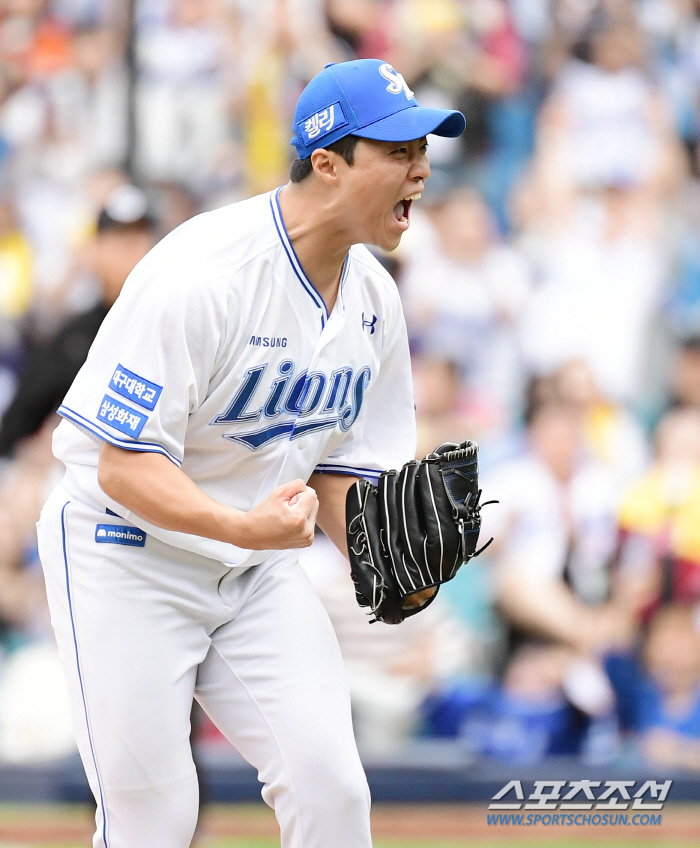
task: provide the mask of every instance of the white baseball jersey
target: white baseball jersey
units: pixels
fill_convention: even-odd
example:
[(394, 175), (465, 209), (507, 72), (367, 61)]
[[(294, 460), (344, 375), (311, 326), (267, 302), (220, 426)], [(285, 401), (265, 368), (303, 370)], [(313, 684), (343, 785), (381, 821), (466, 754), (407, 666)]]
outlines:
[(239, 567), (261, 562), (268, 554), (239, 549), (230, 544), (154, 527), (105, 496), (97, 483), (97, 467), (101, 440), (131, 450), (158, 452), (175, 463), (209, 496), (235, 509), (250, 510), (276, 487), (296, 478), (307, 480), (314, 471), (351, 474), (375, 479), (383, 469), (399, 467), (415, 453), (415, 422), (409, 353), (402, 310), (395, 283), (364, 246), (353, 246), (344, 265), (338, 299), (331, 313), (305, 274), (285, 231), (277, 191), (196, 216), (161, 241), (135, 268), (100, 329), (86, 361), (59, 410), (63, 420), (54, 435), (54, 453), (67, 467), (65, 486), (79, 497), (80, 491), (163, 542)]

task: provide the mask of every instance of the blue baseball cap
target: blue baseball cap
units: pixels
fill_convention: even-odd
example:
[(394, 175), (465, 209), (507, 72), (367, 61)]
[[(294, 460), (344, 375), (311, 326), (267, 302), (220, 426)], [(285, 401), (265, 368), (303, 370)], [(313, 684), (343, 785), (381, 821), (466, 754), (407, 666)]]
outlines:
[(301, 159), (308, 158), (315, 149), (328, 146), (343, 137), (351, 134), (365, 138), (386, 141), (407, 141), (422, 138), (430, 133), (450, 137), (459, 136), (467, 126), (463, 113), (455, 110), (421, 107), (402, 76), (389, 64), (379, 59), (362, 59), (343, 63), (331, 63), (312, 79), (301, 94), (295, 111), (293, 127), (295, 134), (291, 141)]

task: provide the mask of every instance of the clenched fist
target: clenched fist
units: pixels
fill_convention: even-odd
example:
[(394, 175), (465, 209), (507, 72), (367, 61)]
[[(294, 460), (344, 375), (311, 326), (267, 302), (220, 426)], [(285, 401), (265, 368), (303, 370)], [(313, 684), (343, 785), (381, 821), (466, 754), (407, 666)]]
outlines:
[(315, 490), (305, 484), (302, 480), (298, 479), (274, 489), (259, 505), (249, 512), (244, 514), (237, 543), (241, 547), (252, 550), (278, 550), (308, 547), (313, 543), (315, 523), (318, 507), (318, 501)]

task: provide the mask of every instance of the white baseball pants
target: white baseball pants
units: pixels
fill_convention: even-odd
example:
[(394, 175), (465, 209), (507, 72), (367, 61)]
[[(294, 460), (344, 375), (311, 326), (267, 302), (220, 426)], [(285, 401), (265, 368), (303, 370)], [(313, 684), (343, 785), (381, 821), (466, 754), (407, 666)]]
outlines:
[(51, 615), (67, 680), (79, 749), (98, 808), (93, 848), (189, 848), (198, 814), (198, 786), (189, 742), (191, 706), (193, 695), (232, 744), (258, 771), (264, 801), (274, 808), (281, 830), (282, 848), (371, 848), (368, 788), (353, 738), (348, 688), (336, 638), (325, 611), (292, 552), (277, 552), (262, 564), (242, 571), (164, 544), (148, 536), (144, 547), (96, 541), (97, 524), (129, 526), (97, 505), (74, 499), (61, 484), (50, 496), (38, 524), (40, 556), (44, 567)]

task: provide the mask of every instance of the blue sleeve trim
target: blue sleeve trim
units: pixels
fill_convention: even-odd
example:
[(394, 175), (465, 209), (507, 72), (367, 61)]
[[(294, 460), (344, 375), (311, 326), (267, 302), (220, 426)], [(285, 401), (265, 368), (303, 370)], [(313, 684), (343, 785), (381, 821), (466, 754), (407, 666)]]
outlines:
[(89, 431), (102, 440), (118, 447), (133, 451), (161, 453), (180, 468), (182, 462), (163, 447), (155, 443), (130, 441), (118, 438), (93, 422), (67, 407), (63, 405), (58, 408), (58, 414), (81, 428)]
[(315, 472), (320, 473), (342, 474), (364, 478), (370, 478), (376, 482), (382, 472), (381, 470), (358, 467), (347, 466), (336, 464), (318, 464), (314, 470)]

